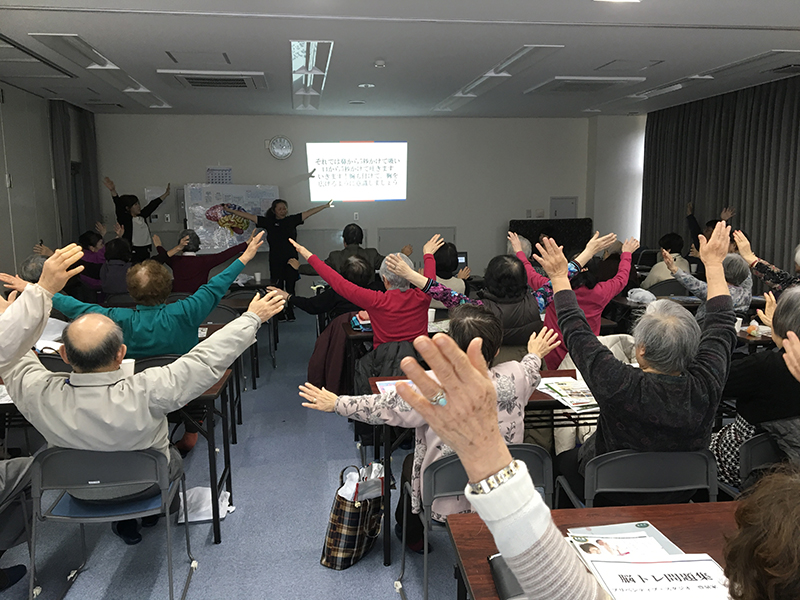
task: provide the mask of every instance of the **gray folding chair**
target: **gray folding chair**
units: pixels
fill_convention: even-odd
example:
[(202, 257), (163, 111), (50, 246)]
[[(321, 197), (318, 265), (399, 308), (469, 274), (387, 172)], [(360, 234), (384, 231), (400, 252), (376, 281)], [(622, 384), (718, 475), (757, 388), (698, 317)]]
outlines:
[(749, 439), (742, 444), (739, 449), (740, 463), (740, 488), (722, 482), (718, 483), (720, 489), (733, 498), (737, 497), (750, 476), (756, 471), (781, 462), (787, 457), (768, 433), (761, 433)]
[(657, 296), (684, 296), (690, 293), (678, 280), (671, 278), (670, 279), (661, 281), (654, 284), (647, 290)]
[(559, 476), (556, 480), (556, 506), (559, 506), (560, 491), (563, 489), (575, 507), (593, 507), (597, 495), (605, 493), (661, 493), (707, 489), (710, 502), (716, 502), (718, 489), (716, 463), (713, 455), (708, 448), (696, 451), (678, 452), (638, 452), (631, 450), (621, 450), (608, 453), (593, 458), (586, 466), (585, 479), (585, 504), (580, 500), (570, 486), (565, 477)]
[(40, 353), (38, 357), (45, 368), (52, 372), (72, 373), (73, 370), (70, 364), (65, 363), (59, 354), (49, 353)]
[[(58, 448), (50, 448), (37, 455), (31, 468), (31, 479), (33, 507), (29, 600), (35, 597), (35, 566), (37, 527), (38, 521), (54, 521), (80, 523), (82, 563), (68, 574), (67, 591), (85, 567), (87, 559), (85, 523), (105, 523), (156, 515), (166, 515), (167, 555), (170, 600), (174, 598), (172, 555), (172, 530), (169, 508), (179, 487), (183, 498), (187, 555), (190, 564), (181, 599), (185, 598), (197, 563), (191, 553), (186, 496), (185, 476), (174, 482), (169, 481), (167, 457), (153, 449), (123, 452), (104, 452)], [(156, 485), (160, 493), (148, 499), (119, 502), (87, 503), (76, 500), (66, 491), (94, 490), (125, 485), (148, 485)], [(51, 490), (61, 491), (47, 509), (42, 508), (42, 493)]]
[[(438, 498), (462, 495), (469, 479), (457, 455), (453, 454), (435, 461), (426, 468), (423, 474), (422, 493), (422, 517), (424, 536), (423, 549), (423, 599), (428, 600), (428, 538), (432, 523), (431, 513), (433, 501)], [(553, 469), (551, 457), (545, 449), (537, 445), (520, 443), (508, 445), (513, 458), (525, 462), (534, 484), (543, 496), (548, 506), (552, 506), (553, 488)], [(410, 483), (406, 481), (406, 504), (404, 508), (404, 522), (402, 538), (403, 549), (401, 563), (401, 571), (394, 585), (396, 590), (404, 600), (406, 596), (402, 584), (405, 567), (407, 504), (413, 492)]]
[(239, 314), (236, 310), (224, 305), (218, 305), (205, 317), (204, 322), (207, 323), (226, 324), (238, 318)]

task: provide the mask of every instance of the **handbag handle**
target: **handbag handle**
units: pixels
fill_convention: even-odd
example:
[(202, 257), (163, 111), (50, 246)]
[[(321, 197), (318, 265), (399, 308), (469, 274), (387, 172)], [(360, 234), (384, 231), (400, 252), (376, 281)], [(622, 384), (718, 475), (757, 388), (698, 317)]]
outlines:
[(344, 478), (345, 472), (349, 469), (355, 469), (358, 475), (359, 474), (360, 476), (360, 471), (358, 467), (354, 465), (352, 465), (345, 467), (340, 473), (340, 487), (344, 485)]

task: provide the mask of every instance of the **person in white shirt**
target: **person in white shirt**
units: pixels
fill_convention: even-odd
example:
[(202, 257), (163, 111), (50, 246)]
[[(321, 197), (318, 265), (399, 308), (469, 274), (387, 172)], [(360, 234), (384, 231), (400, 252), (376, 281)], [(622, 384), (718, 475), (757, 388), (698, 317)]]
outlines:
[[(686, 272), (690, 272), (690, 267), (688, 261), (681, 256), (684, 243), (683, 237), (676, 233), (668, 233), (659, 240), (659, 247), (669, 252), (678, 268)], [(666, 264), (659, 257), (659, 261), (654, 265), (641, 285), (642, 289), (647, 289), (656, 283), (670, 279), (674, 279)]]

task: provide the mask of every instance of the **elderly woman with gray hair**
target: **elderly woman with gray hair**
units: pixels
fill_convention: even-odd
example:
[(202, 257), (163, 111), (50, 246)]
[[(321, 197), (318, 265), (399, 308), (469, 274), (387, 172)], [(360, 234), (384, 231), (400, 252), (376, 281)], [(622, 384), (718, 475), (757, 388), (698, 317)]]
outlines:
[(739, 459), (739, 447), (746, 441), (758, 433), (766, 432), (775, 439), (780, 447), (796, 457), (800, 455), (800, 383), (792, 375), (785, 361), (783, 348), (789, 332), (800, 333), (800, 288), (793, 288), (782, 293), (776, 305), (768, 301), (765, 313), (760, 313), (763, 321), (772, 327), (772, 338), (779, 350), (775, 352), (760, 352), (733, 362), (722, 396), (736, 399), (737, 418), (712, 436), (710, 448), (716, 457), (720, 480), (737, 487), (751, 482), (740, 482)]
[[(343, 297), (368, 311), (373, 329), (375, 346), (388, 342), (411, 341), (418, 336), (428, 334), (427, 313), (430, 303), (430, 297), (423, 291), (415, 288), (411, 290), (409, 281), (388, 269), (386, 258), (378, 269), (387, 292), (371, 290), (361, 287), (347, 280), (304, 247), (291, 238), (289, 241), (300, 254), (333, 289)], [(435, 281), (436, 273), (436, 266), (433, 254), (440, 244), (440, 237), (437, 233), (423, 246), (424, 260), (424, 276)], [(410, 259), (403, 254), (400, 258), (412, 266)]]
[[(596, 432), (579, 448), (559, 454), (556, 458), (556, 467), (567, 479), (574, 492), (583, 495), (585, 466), (595, 456), (621, 449), (641, 451), (691, 451), (709, 447), (714, 418), (728, 374), (731, 356), (736, 340), (734, 328), (735, 315), (722, 264), (727, 254), (729, 228), (720, 222), (708, 242), (701, 236), (700, 256), (705, 265), (708, 280), (706, 314), (702, 331), (690, 312), (667, 299), (651, 303), (634, 329), (635, 351), (641, 369), (622, 363), (596, 338), (578, 304), (567, 275), (567, 262), (561, 249), (550, 239), (537, 246), (542, 256), (537, 258), (551, 277), (559, 326), (573, 359), (600, 407)], [(692, 493), (676, 494), (626, 494), (602, 499), (616, 503), (663, 503), (686, 501)]]
[[(741, 316), (745, 316), (750, 306), (752, 298), (752, 290), (753, 282), (746, 260), (738, 254), (730, 253), (725, 256), (722, 264), (725, 278), (733, 304), (734, 311)], [(706, 315), (707, 283), (700, 280), (676, 266), (672, 256), (667, 250), (661, 249), (665, 264), (671, 273), (690, 293), (704, 301), (697, 310), (696, 318), (701, 325)]]
[(236, 257), (246, 249), (249, 242), (258, 230), (254, 228), (247, 242), (233, 246), (221, 252), (213, 254), (197, 255), (201, 245), (200, 238), (193, 229), (185, 229), (179, 234), (179, 245), (168, 252), (162, 245), (159, 236), (153, 234), (153, 241), (159, 256), (159, 261), (171, 267), (173, 271), (173, 292), (180, 293), (192, 294), (208, 282), (211, 269), (223, 263)]

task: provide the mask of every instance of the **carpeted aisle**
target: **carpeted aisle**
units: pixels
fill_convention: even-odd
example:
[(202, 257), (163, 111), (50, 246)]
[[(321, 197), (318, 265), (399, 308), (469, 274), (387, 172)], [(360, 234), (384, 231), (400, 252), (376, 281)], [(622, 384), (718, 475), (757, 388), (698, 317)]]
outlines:
[[(258, 390), (246, 392), (243, 398), (244, 424), (238, 428), (239, 443), (232, 447), (234, 502), (236, 510), (222, 522), (222, 544), (213, 545), (210, 523), (190, 525), (193, 552), (199, 563), (187, 596), (192, 599), (229, 600), (241, 598), (353, 600), (399, 597), (393, 587), (400, 568), (400, 544), (392, 534), (393, 564), (384, 568), (381, 536), (369, 556), (342, 573), (322, 567), (319, 562), (327, 521), (342, 467), (359, 462), (351, 426), (344, 418), (303, 408), (296, 387), (305, 380), (307, 362), (315, 342), (313, 317), (298, 311), (296, 323), (281, 323), (277, 370), (273, 370), (267, 358), (265, 332), (260, 333), (262, 362)], [(164, 522), (154, 528), (144, 530), (141, 544), (129, 547), (111, 533), (109, 525), (87, 526), (90, 556), (87, 571), (82, 573), (66, 598), (83, 600), (168, 599)], [(78, 526), (46, 522), (40, 529), (38, 549), (39, 581), (43, 587), (41, 599), (58, 597), (68, 571), (75, 566), (79, 551)], [(435, 527), (431, 540), (435, 550), (430, 556), (430, 599), (455, 599), (456, 583), (452, 573), (455, 557), (445, 528)], [(203, 438), (185, 461), (188, 487), (208, 486), (207, 451)], [(409, 598), (422, 598), (422, 557), (412, 553), (407, 559), (405, 586)], [(177, 526), (173, 540), (176, 584), (182, 585), (187, 566), (182, 526)], [(4, 554), (0, 567), (29, 561), (24, 545)], [(27, 578), (1, 595), (3, 600), (27, 599)], [(398, 478), (404, 450), (394, 455), (394, 472)]]

